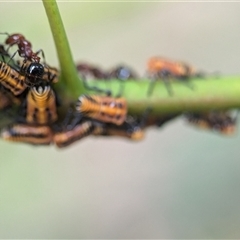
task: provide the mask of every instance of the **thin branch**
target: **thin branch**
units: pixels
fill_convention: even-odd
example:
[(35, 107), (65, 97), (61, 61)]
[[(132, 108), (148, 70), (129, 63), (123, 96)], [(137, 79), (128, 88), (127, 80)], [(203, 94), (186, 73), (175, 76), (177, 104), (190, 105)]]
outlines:
[[(191, 80), (192, 90), (186, 83), (180, 81), (171, 83), (171, 87), (173, 91), (173, 95), (169, 95), (169, 94), (164, 83), (160, 81), (156, 82), (152, 96), (147, 96), (150, 80), (146, 79), (131, 81), (126, 82), (122, 96), (127, 99), (130, 114), (140, 114), (148, 107), (152, 107), (152, 115), (158, 115), (172, 113), (185, 112), (189, 111), (194, 112), (198, 112), (216, 109), (221, 109), (240, 108), (240, 77), (228, 77), (225, 76), (221, 77), (207, 77), (203, 79), (195, 79)], [(115, 80), (109, 80), (108, 82), (104, 81), (91, 81), (91, 85), (112, 90), (113, 96), (117, 94), (119, 90), (119, 81)], [(71, 96), (76, 98), (77, 100), (77, 96)]]
[(65, 93), (69, 95), (78, 91), (78, 93), (84, 91), (84, 87), (82, 81), (80, 81), (76, 69), (71, 52), (66, 34), (62, 20), (59, 11), (57, 4), (55, 0), (42, 0), (44, 5), (49, 22), (53, 36), (57, 52), (61, 70), (61, 80), (56, 86), (55, 88), (64, 89)]

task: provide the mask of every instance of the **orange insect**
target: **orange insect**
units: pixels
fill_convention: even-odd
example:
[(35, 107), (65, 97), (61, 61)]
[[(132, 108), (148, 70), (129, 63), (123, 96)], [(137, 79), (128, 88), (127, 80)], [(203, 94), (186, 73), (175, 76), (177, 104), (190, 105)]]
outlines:
[(89, 120), (85, 120), (87, 121), (82, 121), (75, 126), (71, 129), (55, 133), (53, 137), (53, 141), (56, 146), (60, 148), (68, 146), (73, 143), (89, 135), (93, 132), (94, 128), (93, 122)]
[(48, 124), (52, 123), (56, 121), (58, 117), (57, 112), (55, 93), (54, 92), (50, 86), (36, 86), (31, 88), (30, 89), (26, 98), (26, 122), (32, 124)]
[[(157, 79), (163, 80), (170, 94), (172, 94), (172, 90), (170, 89), (169, 80), (172, 79), (176, 79), (185, 81), (192, 77), (200, 77), (204, 74), (202, 72), (196, 71), (196, 69), (190, 65), (184, 62), (172, 61), (164, 58), (158, 57), (153, 57), (148, 60), (147, 66), (147, 70), (150, 77), (154, 80), (159, 80)], [(148, 92), (148, 96), (153, 91), (153, 81), (149, 88)]]
[(186, 63), (182, 62), (177, 62), (166, 59), (159, 57), (153, 57), (149, 59), (147, 64), (147, 68), (150, 74), (152, 74), (157, 77), (161, 78), (168, 77), (172, 77), (182, 79), (194, 76), (197, 74), (196, 70), (190, 65)]
[(100, 121), (108, 123), (113, 123), (117, 125), (120, 125), (125, 121), (127, 112), (127, 104), (125, 99), (123, 98), (114, 98), (109, 96), (89, 95), (81, 95), (78, 100), (76, 106), (76, 110), (83, 115), (90, 118)]
[(1, 136), (4, 140), (27, 143), (35, 145), (49, 145), (52, 141), (52, 130), (47, 126), (31, 126), (24, 124), (16, 124), (14, 125), (2, 130), (1, 135)]
[(1, 61), (0, 62), (0, 83), (7, 89), (11, 91), (14, 95), (18, 95), (22, 93), (27, 87), (26, 83), (25, 82), (25, 76), (20, 75), (15, 69), (11, 67), (7, 64)]

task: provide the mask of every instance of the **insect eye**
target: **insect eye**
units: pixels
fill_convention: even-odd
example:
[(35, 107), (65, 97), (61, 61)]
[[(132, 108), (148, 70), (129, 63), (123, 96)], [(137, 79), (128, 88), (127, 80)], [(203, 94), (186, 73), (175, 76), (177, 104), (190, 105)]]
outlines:
[(31, 75), (40, 77), (42, 76), (44, 72), (44, 68), (42, 64), (38, 63), (31, 63), (27, 70), (27, 73)]

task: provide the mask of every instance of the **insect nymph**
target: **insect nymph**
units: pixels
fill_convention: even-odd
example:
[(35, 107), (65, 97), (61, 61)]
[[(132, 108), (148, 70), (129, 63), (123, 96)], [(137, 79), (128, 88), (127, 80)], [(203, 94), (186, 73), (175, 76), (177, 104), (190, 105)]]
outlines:
[(18, 95), (22, 93), (27, 87), (26, 83), (25, 82), (25, 76), (20, 75), (15, 69), (11, 67), (7, 64), (1, 61), (0, 62), (0, 83), (6, 88), (11, 91), (14, 95)]
[(27, 95), (26, 102), (26, 122), (32, 124), (47, 124), (52, 123), (56, 121), (58, 117), (57, 114), (56, 103), (55, 94), (51, 87), (49, 86), (35, 86), (30, 89)]
[(113, 123), (117, 125), (121, 125), (124, 121), (126, 119), (127, 109), (127, 104), (125, 99), (123, 98), (114, 98), (109, 96), (89, 95), (81, 95), (78, 100), (77, 104), (76, 105), (76, 110), (82, 114), (90, 118), (98, 120), (104, 122), (109, 123)]
[(23, 142), (35, 145), (47, 145), (51, 143), (52, 141), (52, 132), (49, 126), (30, 126), (26, 124), (16, 124), (14, 125), (2, 130), (1, 135), (2, 138), (9, 141), (22, 142)]

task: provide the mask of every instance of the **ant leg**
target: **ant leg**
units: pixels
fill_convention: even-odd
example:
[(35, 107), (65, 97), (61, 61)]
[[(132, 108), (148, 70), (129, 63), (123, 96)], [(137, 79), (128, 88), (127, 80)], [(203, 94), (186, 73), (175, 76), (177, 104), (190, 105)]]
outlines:
[(189, 78), (183, 78), (185, 79), (181, 79), (184, 84), (192, 90), (195, 90), (195, 88), (193, 84), (192, 83)]
[(172, 96), (173, 96), (173, 90), (170, 82), (168, 77), (163, 77), (162, 79), (164, 83), (169, 95)]
[(152, 95), (154, 87), (155, 87), (156, 79), (151, 79), (150, 84), (149, 82), (149, 86), (147, 92), (147, 96), (150, 97)]
[(7, 35), (9, 38), (10, 34), (6, 32), (5, 32), (0, 32), (0, 35)]
[[(14, 52), (14, 53), (9, 59), (7, 63), (8, 64), (13, 61), (13, 59), (18, 51), (18, 50)], [(8, 49), (9, 49), (9, 48), (8, 47)]]
[(87, 82), (86, 77), (83, 75), (81, 75), (81, 76), (83, 80), (84, 87), (89, 90), (94, 91), (101, 93), (105, 93), (107, 96), (111, 96), (112, 94), (110, 90), (107, 90), (101, 89), (95, 86), (89, 86)]
[(76, 125), (80, 123), (80, 122), (83, 118), (83, 117), (82, 113), (74, 112), (73, 114), (72, 112), (73, 118), (73, 119), (70, 124), (67, 125), (67, 130), (72, 130)]
[(40, 49), (34, 54), (39, 55), (41, 53), (43, 60), (43, 64), (46, 65), (48, 65), (46, 63), (44, 51), (41, 49)]
[(124, 84), (125, 80), (119, 79), (120, 84), (119, 89), (119, 91), (117, 95), (116, 94), (116, 98), (117, 98), (121, 97), (124, 91), (125, 85)]

